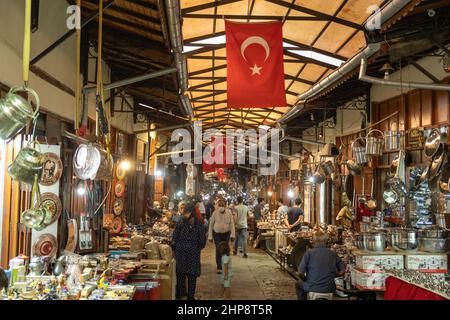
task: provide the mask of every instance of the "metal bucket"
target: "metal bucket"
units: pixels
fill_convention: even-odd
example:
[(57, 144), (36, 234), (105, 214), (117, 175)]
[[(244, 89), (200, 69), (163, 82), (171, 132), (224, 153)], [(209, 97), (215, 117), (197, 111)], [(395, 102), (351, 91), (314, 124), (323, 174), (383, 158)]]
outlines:
[[(0, 138), (4, 140), (9, 140), (22, 130), (30, 120), (33, 120), (37, 117), (39, 109), (39, 97), (35, 91), (26, 87), (13, 87), (9, 92), (4, 99), (0, 100)], [(34, 97), (36, 101), (36, 110), (34, 110), (29, 102), (15, 93), (20, 91), (31, 93)]]
[(360, 137), (359, 136), (352, 144), (352, 150), (355, 156), (356, 162), (358, 164), (364, 164), (368, 162), (368, 160), (366, 154), (366, 147), (364, 146), (356, 146), (355, 143), (359, 140), (363, 141), (364, 143), (364, 139)]
[(31, 185), (33, 185), (35, 176), (36, 175), (40, 176), (43, 164), (43, 154), (32, 146), (30, 142), (26, 147), (20, 150), (14, 161), (10, 164), (8, 168), (8, 172), (12, 179), (18, 181)]
[(385, 143), (385, 150), (387, 151), (398, 150), (400, 147), (400, 133), (399, 131), (395, 131), (389, 130), (390, 131), (386, 131), (384, 138)]
[[(384, 142), (384, 133), (379, 130), (370, 130), (366, 137), (366, 156), (381, 156)], [(377, 132), (381, 134), (380, 138), (376, 136), (371, 136), (371, 134)]]

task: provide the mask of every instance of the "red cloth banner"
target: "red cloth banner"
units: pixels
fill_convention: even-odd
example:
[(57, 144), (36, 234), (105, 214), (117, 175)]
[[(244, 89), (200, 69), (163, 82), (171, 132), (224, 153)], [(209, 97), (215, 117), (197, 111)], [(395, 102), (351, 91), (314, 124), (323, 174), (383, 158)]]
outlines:
[(227, 103), (230, 108), (258, 108), (285, 107), (287, 104), (286, 100), (284, 76), (282, 22), (248, 23), (238, 23), (225, 21), (226, 39), (227, 71)]
[(394, 277), (388, 277), (385, 281), (386, 290), (384, 298), (386, 300), (446, 300), (445, 298), (436, 294), (432, 292), (413, 285)]
[(211, 152), (208, 154), (204, 155), (203, 160), (202, 168), (205, 173), (213, 172), (219, 168), (229, 168), (233, 167), (233, 163), (232, 154), (233, 139), (229, 137), (216, 136), (211, 138), (211, 143), (209, 147)]

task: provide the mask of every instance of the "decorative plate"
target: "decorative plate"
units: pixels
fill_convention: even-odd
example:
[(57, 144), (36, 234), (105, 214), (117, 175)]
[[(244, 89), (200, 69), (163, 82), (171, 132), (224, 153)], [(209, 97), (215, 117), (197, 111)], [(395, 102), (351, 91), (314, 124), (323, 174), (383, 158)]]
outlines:
[(125, 190), (125, 184), (123, 180), (119, 181), (117, 181), (114, 188), (115, 193), (116, 197), (120, 198), (123, 197)]
[(43, 234), (37, 239), (33, 247), (33, 254), (36, 256), (48, 256), (53, 257), (57, 253), (58, 245), (57, 239), (51, 234)]
[(114, 218), (115, 218), (114, 214), (109, 213), (105, 213), (103, 216), (103, 227), (107, 229), (111, 229), (113, 227), (114, 223)]
[(113, 209), (114, 213), (116, 216), (120, 216), (123, 210), (124, 204), (124, 203), (122, 199), (116, 199), (113, 205)]
[(126, 172), (119, 164), (116, 169), (116, 176), (118, 180), (122, 180), (124, 179), (126, 175)]
[(46, 186), (50, 186), (56, 183), (60, 178), (62, 174), (63, 170), (63, 166), (62, 162), (60, 158), (57, 154), (49, 152), (43, 155), (43, 167), (40, 182), (41, 185)]
[(121, 231), (122, 225), (122, 221), (121, 217), (117, 217), (117, 215), (114, 219), (111, 231), (111, 233), (116, 234), (117, 234)]
[(62, 211), (62, 204), (58, 196), (53, 193), (43, 193), (41, 196), (41, 201), (42, 205), (52, 212), (52, 218), (50, 224), (52, 224), (59, 219), (60, 216)]

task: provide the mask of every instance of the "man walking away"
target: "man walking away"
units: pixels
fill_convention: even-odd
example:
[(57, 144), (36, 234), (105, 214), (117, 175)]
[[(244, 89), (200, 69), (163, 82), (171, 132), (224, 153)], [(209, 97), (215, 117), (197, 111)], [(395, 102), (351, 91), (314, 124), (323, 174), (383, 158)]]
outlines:
[(247, 241), (248, 219), (249, 211), (247, 206), (243, 204), (243, 198), (238, 195), (237, 200), (238, 205), (235, 207), (236, 213), (236, 238), (234, 246), (234, 250), (233, 252), (236, 256), (239, 245), (240, 244), (243, 250), (243, 257), (246, 258), (248, 257), (247, 252)]

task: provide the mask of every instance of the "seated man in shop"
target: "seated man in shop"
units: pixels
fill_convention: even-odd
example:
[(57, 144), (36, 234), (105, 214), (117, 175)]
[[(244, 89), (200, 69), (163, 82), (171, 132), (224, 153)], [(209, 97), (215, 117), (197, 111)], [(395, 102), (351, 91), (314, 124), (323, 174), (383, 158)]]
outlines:
[(335, 252), (327, 248), (326, 246), (328, 238), (327, 234), (321, 231), (317, 231), (313, 237), (313, 243), (314, 247), (306, 252), (302, 259), (298, 269), (300, 279), (296, 285), (298, 300), (307, 300), (307, 292), (324, 293), (334, 293), (336, 289), (335, 284), (335, 277), (341, 276), (345, 271), (345, 266)]

